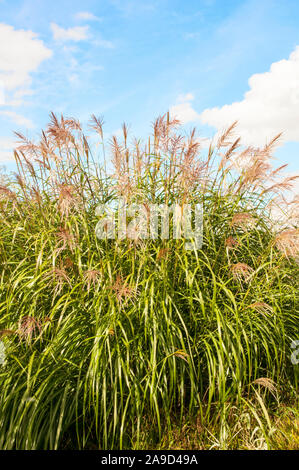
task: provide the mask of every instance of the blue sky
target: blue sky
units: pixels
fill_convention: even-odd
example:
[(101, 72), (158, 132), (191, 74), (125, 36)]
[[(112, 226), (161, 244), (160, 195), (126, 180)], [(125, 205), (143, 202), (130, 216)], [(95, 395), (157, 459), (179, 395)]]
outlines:
[(295, 0), (111, 0), (92, 1), (0, 0), (0, 163), (11, 169), (12, 130), (18, 130), (34, 138), (46, 124), (50, 111), (76, 117), (87, 124), (90, 114), (104, 115), (106, 134), (118, 132), (123, 121), (127, 122), (135, 135), (145, 135), (155, 117), (169, 110), (180, 117), (187, 128), (195, 125), (202, 137), (208, 137), (232, 123), (236, 118), (240, 120), (240, 133), (246, 143), (263, 144), (281, 130), (285, 132), (283, 144), (276, 152), (277, 164), (289, 163), (291, 173), (298, 171), (299, 131), (299, 48), (299, 1)]

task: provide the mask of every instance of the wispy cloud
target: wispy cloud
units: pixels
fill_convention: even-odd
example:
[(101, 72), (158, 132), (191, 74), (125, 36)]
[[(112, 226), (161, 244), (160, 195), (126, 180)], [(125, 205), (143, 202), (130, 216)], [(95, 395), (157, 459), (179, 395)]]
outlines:
[(0, 78), (0, 106), (5, 104), (5, 93), (4, 84), (2, 80)]
[(77, 26), (64, 29), (55, 23), (51, 23), (51, 25), (50, 26), (53, 34), (54, 40), (59, 41), (74, 41), (76, 42), (88, 39), (88, 33), (89, 27), (88, 25), (84, 26)]
[(102, 18), (99, 17), (90, 12), (86, 11), (82, 11), (75, 14), (75, 19), (79, 20), (88, 21), (102, 21)]
[(29, 119), (13, 111), (4, 110), (0, 110), (0, 115), (4, 116), (9, 119), (19, 126), (29, 128), (33, 128), (34, 126), (33, 122)]
[(148, 13), (155, 11), (159, 6), (159, 0), (152, 0), (144, 2), (137, 0), (110, 0), (110, 2), (126, 16), (135, 16), (141, 14)]
[(93, 41), (93, 45), (95, 46), (102, 47), (108, 49), (112, 49), (116, 46), (111, 41), (107, 40), (104, 39), (99, 36)]
[[(14, 107), (18, 107), (23, 105), (27, 103), (26, 102), (23, 97), (34, 95), (34, 91), (32, 89), (28, 88), (18, 88), (8, 99), (7, 95), (2, 103), (0, 98), (0, 105), (4, 106), (5, 108)], [(1, 93), (0, 91), (0, 95), (1, 97)]]
[(268, 72), (252, 75), (249, 80), (249, 84), (250, 90), (245, 93), (243, 100), (221, 107), (206, 109), (200, 116), (201, 121), (205, 124), (215, 127), (219, 130), (238, 119), (238, 132), (241, 136), (244, 143), (249, 144), (261, 145), (265, 143), (266, 138), (270, 138), (283, 131), (284, 140), (299, 142), (299, 129), (298, 125), (299, 119), (299, 45), (291, 54), (288, 59), (279, 61), (272, 64)]
[(185, 32), (183, 35), (184, 39), (188, 40), (191, 39), (189, 40), (195, 39), (199, 39), (201, 37), (201, 33), (199, 32)]

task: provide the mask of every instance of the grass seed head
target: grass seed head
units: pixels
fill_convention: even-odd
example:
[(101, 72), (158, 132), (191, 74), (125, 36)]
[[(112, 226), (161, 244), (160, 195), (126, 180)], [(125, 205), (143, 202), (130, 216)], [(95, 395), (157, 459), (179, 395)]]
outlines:
[(252, 214), (251, 214), (247, 212), (244, 212), (240, 213), (236, 213), (233, 217), (231, 221), (231, 227), (236, 228), (241, 228), (242, 230), (246, 230), (250, 229), (254, 227), (256, 223), (256, 221)]
[(244, 281), (244, 282), (248, 282), (250, 278), (251, 274), (255, 271), (250, 266), (245, 263), (239, 263), (241, 262), (234, 264), (231, 268), (232, 273), (234, 278), (241, 282)]
[(292, 257), (297, 257), (299, 254), (299, 229), (291, 229), (289, 230), (285, 230), (276, 236), (274, 243), (275, 247), (287, 258)]

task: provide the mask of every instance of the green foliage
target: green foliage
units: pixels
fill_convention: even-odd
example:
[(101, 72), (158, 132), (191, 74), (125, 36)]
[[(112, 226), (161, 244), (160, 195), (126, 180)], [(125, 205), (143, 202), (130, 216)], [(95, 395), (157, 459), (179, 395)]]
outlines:
[[(17, 449), (98, 448), (103, 449), (138, 448), (144, 446), (144, 429), (153, 442), (159, 442), (167, 430), (171, 431), (174, 421), (182, 423), (189, 417), (197, 417), (205, 427), (220, 420), (223, 433), (227, 417), (237, 408), (246, 406), (246, 420), (250, 416), (268, 444), (271, 425), (266, 407), (280, 401), (298, 387), (298, 366), (291, 364), (291, 341), (298, 338), (298, 263), (275, 245), (276, 236), (268, 217), (269, 194), (263, 186), (266, 174), (250, 179), (254, 158), (245, 172), (238, 173), (225, 164), (233, 158), (237, 146), (227, 144), (230, 133), (225, 134), (217, 150), (210, 148), (205, 158), (198, 156), (198, 146), (194, 134), (182, 144), (174, 130), (177, 123), (162, 118), (155, 123), (153, 140), (142, 151), (138, 142), (129, 150), (125, 126), (123, 143), (112, 142), (113, 175), (108, 176), (107, 172), (93, 161), (92, 153), (78, 123), (53, 117), (52, 121), (38, 146), (25, 140), (16, 153), (20, 173), (1, 187), (1, 233), (0, 330), (7, 360), (0, 368), (0, 449)], [(98, 240), (95, 233), (97, 204), (107, 202), (112, 207), (120, 195), (131, 202), (154, 203), (202, 203), (204, 208), (204, 237), (202, 250), (185, 251), (185, 240)], [(102, 123), (94, 118), (93, 125), (102, 143)], [(229, 145), (219, 167), (217, 161), (221, 146)], [(227, 445), (224, 432), (220, 437), (222, 449)], [(264, 150), (265, 161), (271, 149)], [(241, 225), (236, 214), (243, 214)]]

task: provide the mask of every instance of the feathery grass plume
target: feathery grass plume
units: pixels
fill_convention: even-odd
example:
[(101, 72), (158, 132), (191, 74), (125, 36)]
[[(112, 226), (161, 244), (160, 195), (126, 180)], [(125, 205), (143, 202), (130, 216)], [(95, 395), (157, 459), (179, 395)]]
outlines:
[(229, 160), (234, 157), (235, 152), (238, 148), (241, 140), (241, 138), (237, 138), (225, 153), (222, 157), (219, 165), (219, 169), (222, 170), (226, 165)]
[(242, 182), (239, 189), (240, 191), (243, 187), (246, 189), (251, 186), (255, 189), (260, 186), (267, 181), (269, 172), (271, 171), (272, 167), (268, 160), (265, 159), (265, 155), (262, 153), (256, 152), (252, 160), (252, 164), (244, 171)]
[(277, 235), (274, 241), (275, 247), (287, 258), (291, 257), (295, 257), (299, 255), (299, 229), (289, 229), (291, 230), (286, 230)]
[(233, 215), (231, 222), (231, 227), (237, 228), (241, 228), (242, 230), (246, 230), (251, 229), (255, 226), (256, 222), (255, 217), (251, 214), (247, 212), (240, 212), (242, 213), (237, 213)]
[(44, 277), (45, 281), (51, 279), (53, 284), (54, 284), (54, 296), (59, 295), (64, 287), (67, 285), (71, 288), (71, 280), (64, 268), (64, 267), (60, 266), (62, 267), (53, 267), (49, 272), (45, 273)]
[(262, 314), (273, 314), (274, 312), (273, 308), (271, 306), (264, 302), (255, 302), (248, 306), (251, 308)]
[(292, 190), (296, 181), (299, 177), (299, 175), (295, 175), (293, 176), (289, 176), (284, 178), (282, 181), (276, 182), (268, 188), (264, 189), (263, 193), (274, 192), (290, 190)]
[(8, 188), (4, 186), (1, 185), (0, 188), (0, 198), (3, 199), (15, 200), (16, 198), (16, 194)]
[(225, 246), (229, 249), (233, 249), (238, 247), (239, 245), (240, 247), (240, 242), (231, 236), (229, 237), (225, 240)]
[(34, 203), (38, 204), (40, 206), (42, 202), (42, 199), (41, 194), (38, 188), (32, 187), (30, 191), (31, 195), (31, 201)]
[(102, 116), (98, 117), (97, 117), (93, 114), (91, 115), (90, 124), (90, 128), (94, 130), (98, 133), (102, 140), (103, 140), (104, 137), (103, 132), (104, 120)]
[(219, 137), (217, 143), (217, 148), (219, 149), (222, 147), (227, 147), (233, 145), (233, 142), (230, 140), (233, 136), (235, 132), (238, 122), (239, 121), (234, 121)]
[(170, 253), (170, 249), (168, 248), (160, 248), (157, 254), (157, 261), (161, 261), (159, 260), (167, 258), (168, 254)]
[(65, 184), (63, 184), (59, 186), (59, 197), (58, 208), (61, 214), (62, 218), (67, 218), (70, 214), (72, 209), (78, 209), (78, 205), (79, 201), (76, 192), (75, 188), (73, 186)]
[(129, 299), (137, 298), (136, 297), (138, 293), (137, 289), (128, 285), (121, 275), (118, 274), (115, 281), (111, 287), (112, 291), (113, 290), (120, 305), (124, 305)]
[(244, 263), (239, 262), (231, 266), (231, 271), (233, 275), (234, 279), (236, 279), (241, 282), (243, 281), (248, 282), (250, 279), (251, 275), (254, 271), (254, 269), (245, 263)]
[(278, 392), (274, 381), (270, 378), (265, 377), (261, 377), (253, 381), (253, 384), (262, 386), (263, 387), (267, 389), (272, 393)]
[(161, 152), (167, 153), (170, 148), (172, 142), (173, 144), (172, 138), (174, 135), (174, 131), (178, 128), (180, 123), (178, 119), (174, 118), (170, 119), (169, 113), (163, 115), (158, 117), (153, 123), (154, 137), (154, 153), (157, 154)]
[(59, 253), (67, 249), (68, 248), (72, 253), (77, 245), (78, 247), (78, 242), (77, 242), (73, 233), (66, 229), (61, 227), (56, 234), (56, 237), (60, 246), (58, 246), (57, 251)]
[(66, 257), (64, 261), (63, 266), (65, 269), (69, 269), (74, 267), (74, 263), (70, 257)]
[(176, 144), (171, 150), (171, 155), (176, 155), (177, 151), (181, 148), (181, 154), (178, 162), (174, 161), (173, 164), (177, 166), (179, 172), (178, 185), (184, 190), (182, 191), (184, 200), (188, 201), (190, 196), (196, 187), (202, 187), (206, 179), (208, 168), (208, 162), (199, 158), (199, 154), (201, 146), (200, 142), (195, 135), (195, 130), (193, 128), (186, 144), (186, 147), (181, 145), (182, 136), (179, 136), (180, 138)]
[(266, 144), (262, 150), (263, 155), (264, 155), (267, 157), (272, 157), (273, 152), (278, 145), (280, 145), (281, 137), (283, 136), (283, 132), (280, 132), (271, 139), (268, 144)]
[(42, 326), (41, 322), (37, 319), (31, 316), (25, 316), (20, 319), (18, 327), (19, 338), (24, 339), (29, 342), (32, 340), (33, 335), (34, 335), (41, 332)]
[(140, 139), (138, 139), (134, 138), (133, 142), (134, 148), (133, 159), (135, 171), (135, 177), (137, 182), (141, 180), (142, 171), (144, 170), (145, 160), (145, 155), (146, 151), (141, 148), (141, 143)]
[(236, 158), (236, 168), (240, 167), (241, 173), (241, 177), (236, 188), (236, 193), (243, 192), (251, 188), (252, 191), (256, 191), (257, 189), (264, 190), (264, 186), (270, 178), (271, 173), (273, 177), (273, 169), (270, 160), (272, 156), (272, 153), (279, 142), (281, 134), (277, 134), (263, 149), (249, 147), (242, 152), (240, 156)]
[(15, 136), (18, 137), (19, 141), (15, 142), (19, 145), (15, 149), (20, 153), (26, 158), (25, 155), (29, 158), (33, 158), (38, 156), (39, 154), (39, 146), (37, 145), (32, 141), (26, 138), (23, 134), (19, 132), (14, 132)]
[(299, 196), (295, 196), (291, 200), (286, 198), (284, 193), (280, 193), (272, 198), (271, 199), (266, 206), (269, 212), (269, 222), (271, 221), (274, 230), (279, 231), (293, 228), (299, 225)]
[(87, 270), (84, 274), (84, 282), (86, 283), (87, 289), (89, 292), (92, 285), (93, 289), (96, 289), (100, 283), (102, 278), (102, 274), (101, 271), (93, 269), (91, 270)]
[(115, 187), (120, 197), (130, 200), (130, 198), (133, 193), (134, 189), (132, 180), (130, 172), (129, 163), (127, 156), (127, 151), (118, 141), (116, 136), (112, 136), (110, 144), (111, 152), (112, 156), (111, 161), (114, 167), (115, 173), (114, 171), (113, 177), (116, 182)]
[(71, 130), (75, 128), (73, 127), (74, 121), (72, 120), (65, 120), (62, 115), (60, 121), (54, 113), (51, 113), (51, 120), (49, 125), (47, 129), (47, 133), (50, 138), (54, 141), (59, 148), (63, 146), (67, 146), (72, 140), (72, 135)]
[(229, 160), (231, 160), (231, 164), (228, 168), (237, 170), (239, 172), (246, 169), (251, 164), (252, 158), (255, 152), (255, 148), (251, 146), (250, 146), (243, 148), (240, 153), (233, 155), (233, 157)]

